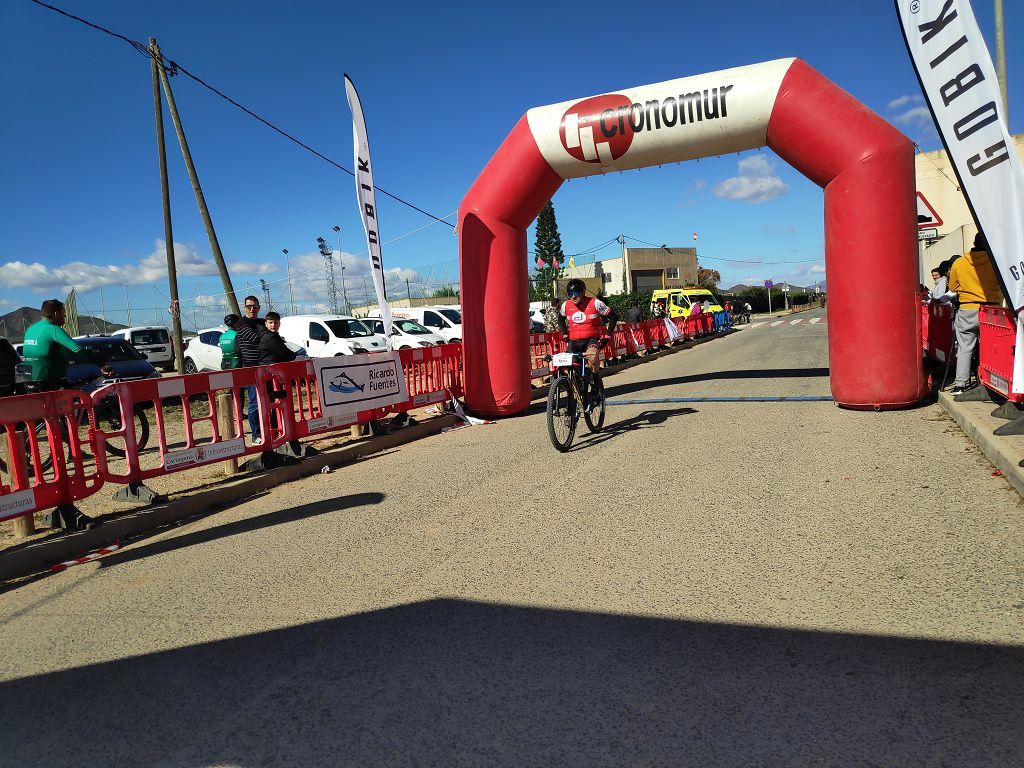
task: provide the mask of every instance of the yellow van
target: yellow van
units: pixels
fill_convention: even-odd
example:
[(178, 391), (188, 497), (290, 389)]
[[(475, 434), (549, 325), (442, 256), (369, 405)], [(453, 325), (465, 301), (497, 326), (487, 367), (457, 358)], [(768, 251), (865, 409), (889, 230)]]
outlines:
[(675, 288), (655, 290), (652, 295), (652, 303), (651, 310), (653, 316), (655, 306), (660, 300), (664, 300), (667, 315), (672, 318), (689, 316), (694, 305), (701, 304), (705, 301), (709, 301), (709, 307), (704, 311), (711, 312), (720, 312), (725, 310), (715, 297), (708, 289), (689, 287), (687, 288)]

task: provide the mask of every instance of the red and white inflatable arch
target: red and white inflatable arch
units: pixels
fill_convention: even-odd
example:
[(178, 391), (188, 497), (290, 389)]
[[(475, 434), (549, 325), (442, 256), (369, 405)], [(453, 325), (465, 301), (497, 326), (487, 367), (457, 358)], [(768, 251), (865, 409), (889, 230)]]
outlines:
[(685, 78), (529, 110), (515, 126), (466, 195), (459, 209), (459, 229), (466, 400), (469, 409), (488, 415), (510, 415), (526, 409), (531, 397), (528, 327), (524, 319), (527, 297), (526, 229), (564, 180), (768, 146), (824, 190), (826, 276), (828, 284), (829, 345), (832, 395), (840, 405), (856, 408), (896, 408), (917, 403), (928, 390), (920, 355), (914, 154), (910, 140), (799, 59), (785, 59)]

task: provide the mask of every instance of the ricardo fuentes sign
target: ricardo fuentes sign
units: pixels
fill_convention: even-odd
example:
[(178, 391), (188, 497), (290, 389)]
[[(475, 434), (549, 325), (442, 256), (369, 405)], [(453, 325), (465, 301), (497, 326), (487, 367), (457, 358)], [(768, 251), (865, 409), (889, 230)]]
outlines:
[(331, 416), (352, 414), (393, 404), (405, 402), (408, 398), (404, 373), (398, 352), (391, 352), (316, 359), (314, 363), (319, 401), (324, 415)]

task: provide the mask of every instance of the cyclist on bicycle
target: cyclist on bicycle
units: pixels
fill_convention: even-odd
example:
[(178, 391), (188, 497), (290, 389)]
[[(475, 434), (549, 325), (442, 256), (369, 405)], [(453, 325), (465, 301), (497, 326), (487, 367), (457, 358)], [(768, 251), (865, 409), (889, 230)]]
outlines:
[(63, 327), (66, 320), (66, 311), (63, 303), (55, 298), (43, 302), (41, 309), (41, 319), (25, 331), (23, 360), (30, 366), (30, 388), (39, 391), (59, 389), (67, 386), (66, 378), (69, 359), (74, 354), (82, 353), (83, 347), (70, 337)]
[[(585, 285), (581, 279), (573, 279), (568, 282), (566, 291), (569, 298), (559, 308), (559, 322), (564, 340), (568, 343), (568, 351), (577, 354), (584, 354), (590, 371), (597, 372), (600, 367), (602, 336), (606, 333), (611, 336), (618, 321), (617, 313), (597, 297), (587, 297)], [(607, 321), (607, 332), (604, 326)]]

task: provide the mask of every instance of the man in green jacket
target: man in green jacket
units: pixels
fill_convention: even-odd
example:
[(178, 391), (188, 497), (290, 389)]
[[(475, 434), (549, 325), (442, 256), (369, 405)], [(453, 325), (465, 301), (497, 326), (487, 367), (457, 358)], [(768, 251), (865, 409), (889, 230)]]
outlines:
[(44, 301), (41, 307), (42, 318), (26, 330), (23, 349), (23, 359), (31, 368), (31, 380), (39, 383), (50, 389), (60, 388), (65, 382), (69, 360), (73, 354), (82, 353), (83, 347), (73, 340), (63, 328), (66, 318), (64, 303), (56, 299)]

